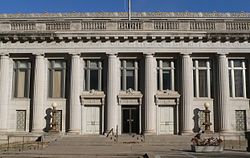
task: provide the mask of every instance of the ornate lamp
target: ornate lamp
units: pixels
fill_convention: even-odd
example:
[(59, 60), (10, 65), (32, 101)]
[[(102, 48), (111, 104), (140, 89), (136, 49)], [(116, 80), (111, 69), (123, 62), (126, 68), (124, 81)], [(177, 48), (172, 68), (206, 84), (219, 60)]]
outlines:
[(51, 128), (51, 132), (59, 132), (58, 128), (57, 127), (58, 124), (56, 120), (56, 116), (57, 110), (56, 111), (57, 104), (58, 103), (54, 102), (52, 104), (52, 115)]
[(210, 127), (212, 124), (210, 121), (210, 112), (212, 112), (208, 109), (210, 105), (208, 102), (206, 102), (204, 103), (205, 111), (204, 109), (205, 117), (205, 122), (202, 124), (205, 125), (205, 131), (203, 132), (208, 133), (212, 133), (212, 130), (211, 132)]

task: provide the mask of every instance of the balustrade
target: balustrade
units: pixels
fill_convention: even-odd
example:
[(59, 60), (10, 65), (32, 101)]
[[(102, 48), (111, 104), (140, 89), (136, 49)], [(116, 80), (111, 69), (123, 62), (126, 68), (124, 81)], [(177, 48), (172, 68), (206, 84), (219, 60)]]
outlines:
[(104, 21), (83, 21), (82, 24), (82, 30), (105, 30), (106, 28), (106, 22)]
[(162, 21), (155, 21), (154, 24), (154, 29), (157, 30), (178, 30), (179, 28), (179, 22), (173, 21), (174, 22)]
[(46, 30), (70, 30), (70, 22), (49, 22), (51, 23), (46, 23)]
[(142, 24), (142, 22), (138, 21), (122, 21), (118, 22), (118, 30), (141, 30), (143, 29)]
[(245, 30), (250, 30), (250, 22), (226, 22), (226, 30), (240, 30), (238, 31)]
[(198, 22), (190, 22), (190, 30), (215, 30), (216, 29), (215, 26), (215, 22), (204, 22), (206, 21), (202, 22), (200, 22), (196, 21)]
[(14, 22), (16, 23), (11, 23), (11, 30), (35, 30), (35, 23), (26, 22), (28, 23), (24, 22)]

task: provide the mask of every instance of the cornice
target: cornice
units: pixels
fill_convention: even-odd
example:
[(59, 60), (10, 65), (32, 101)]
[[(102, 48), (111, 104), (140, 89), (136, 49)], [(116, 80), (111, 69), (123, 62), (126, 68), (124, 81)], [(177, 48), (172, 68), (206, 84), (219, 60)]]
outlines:
[[(225, 13), (215, 12), (133, 12), (132, 14), (132, 18), (250, 18), (250, 13), (246, 12)], [(21, 19), (25, 18), (29, 19), (52, 18), (125, 18), (129, 15), (128, 14), (127, 12), (86, 12), (82, 13), (39, 13), (19, 14), (0, 14), (0, 19)]]

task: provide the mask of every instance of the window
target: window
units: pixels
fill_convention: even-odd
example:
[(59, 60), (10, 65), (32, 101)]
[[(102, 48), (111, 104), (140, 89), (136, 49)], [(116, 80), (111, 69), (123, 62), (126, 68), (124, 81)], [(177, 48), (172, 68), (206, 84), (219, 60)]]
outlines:
[(63, 60), (50, 60), (49, 65), (49, 93), (48, 91), (49, 97), (54, 98), (64, 98), (65, 96), (65, 89), (66, 71), (66, 62)]
[(103, 70), (102, 65), (102, 61), (98, 60), (84, 60), (84, 75), (85, 73), (84, 82), (84, 90), (88, 90), (87, 91), (94, 89), (95, 90), (101, 91), (102, 89), (102, 72)]
[(193, 60), (193, 77), (194, 93), (194, 97), (200, 98), (198, 97), (204, 97), (211, 98), (211, 88), (210, 86), (212, 85), (211, 74), (211, 69), (210, 64), (211, 66), (211, 61), (207, 60), (206, 60), (200, 59), (202, 60)]
[(26, 60), (15, 60), (14, 63), (14, 97), (19, 98), (27, 98), (29, 97), (30, 83), (31, 66), (31, 62)]
[(175, 72), (174, 62), (173, 61), (165, 60), (158, 60), (157, 63), (157, 84), (158, 90), (162, 91), (163, 90), (174, 90), (175, 88), (175, 84), (174, 80)]
[(26, 129), (26, 110), (17, 110), (16, 113), (16, 130), (19, 131), (25, 131)]
[(138, 67), (138, 61), (132, 60), (121, 60), (121, 90), (126, 90), (130, 88), (136, 91), (138, 90), (138, 76), (139, 72)]
[(229, 63), (229, 77), (230, 93), (230, 97), (242, 97), (246, 98), (246, 67), (245, 60), (241, 60), (240, 59), (236, 60), (229, 60), (228, 65)]
[(235, 115), (236, 119), (235, 117), (236, 121), (236, 131), (245, 131), (246, 129), (246, 111), (244, 110), (237, 110), (235, 111)]

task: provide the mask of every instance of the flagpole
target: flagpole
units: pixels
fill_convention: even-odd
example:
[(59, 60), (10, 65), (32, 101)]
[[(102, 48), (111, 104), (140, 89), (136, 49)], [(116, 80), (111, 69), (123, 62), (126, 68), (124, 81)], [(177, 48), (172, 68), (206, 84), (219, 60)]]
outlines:
[(130, 22), (131, 18), (131, 0), (128, 0), (128, 19)]

